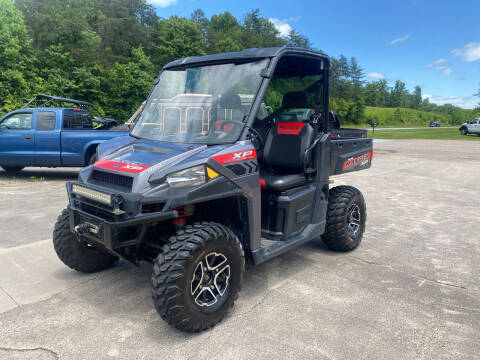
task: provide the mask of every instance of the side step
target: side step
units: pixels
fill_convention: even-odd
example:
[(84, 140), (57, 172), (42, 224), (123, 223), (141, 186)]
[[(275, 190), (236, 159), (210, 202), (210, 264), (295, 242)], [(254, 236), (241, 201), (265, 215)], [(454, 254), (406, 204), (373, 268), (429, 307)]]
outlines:
[(256, 265), (260, 264), (286, 252), (297, 247), (310, 240), (320, 236), (324, 233), (325, 221), (321, 222), (322, 223), (308, 225), (302, 232), (302, 233), (294, 237), (287, 241), (276, 241), (262, 238), (260, 247), (251, 251), (251, 256), (253, 264)]

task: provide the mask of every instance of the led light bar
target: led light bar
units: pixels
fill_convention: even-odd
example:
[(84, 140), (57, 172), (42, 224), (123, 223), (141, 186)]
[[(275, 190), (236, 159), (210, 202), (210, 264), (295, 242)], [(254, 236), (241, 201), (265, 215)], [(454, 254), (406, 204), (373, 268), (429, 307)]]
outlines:
[(74, 184), (72, 184), (72, 194), (79, 195), (91, 200), (99, 202), (106, 205), (112, 206), (112, 196), (109, 194), (94, 190), (81, 186)]

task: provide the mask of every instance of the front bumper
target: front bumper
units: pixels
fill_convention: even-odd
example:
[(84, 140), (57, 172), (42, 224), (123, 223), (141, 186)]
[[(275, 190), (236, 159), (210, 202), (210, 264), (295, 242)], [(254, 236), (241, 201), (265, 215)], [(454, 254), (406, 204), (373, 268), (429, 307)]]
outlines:
[[(146, 214), (139, 214), (129, 218), (119, 219), (120, 217), (113, 214), (113, 208), (111, 219), (107, 219), (101, 216), (95, 215), (80, 208), (85, 204), (89, 209), (96, 207), (91, 201), (83, 200), (81, 198), (72, 196), (72, 184), (67, 182), (67, 189), (69, 200), (69, 209), (70, 230), (74, 233), (81, 239), (93, 245), (102, 247), (118, 256), (125, 257), (117, 252), (120, 248), (139, 244), (143, 242), (147, 230), (150, 224), (154, 222), (163, 221), (177, 218), (179, 213), (175, 210), (164, 211)], [(98, 208), (103, 212), (109, 211), (105, 207), (98, 204)]]

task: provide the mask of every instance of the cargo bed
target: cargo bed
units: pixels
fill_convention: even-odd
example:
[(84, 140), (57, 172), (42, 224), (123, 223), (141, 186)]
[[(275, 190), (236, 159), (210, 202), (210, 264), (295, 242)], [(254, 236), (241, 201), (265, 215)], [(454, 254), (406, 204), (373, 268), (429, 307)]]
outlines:
[[(366, 138), (366, 130), (358, 129), (341, 129), (336, 131), (343, 136), (335, 138), (331, 137), (331, 162), (330, 175), (335, 175), (370, 168), (373, 154), (373, 138)], [(365, 133), (365, 137), (361, 136)], [(355, 137), (351, 135), (358, 135)]]

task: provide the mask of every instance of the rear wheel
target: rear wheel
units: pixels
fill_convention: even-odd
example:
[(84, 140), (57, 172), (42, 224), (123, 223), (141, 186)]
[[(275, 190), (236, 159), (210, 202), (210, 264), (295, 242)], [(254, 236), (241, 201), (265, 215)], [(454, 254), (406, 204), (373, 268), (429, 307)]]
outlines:
[(245, 265), (243, 249), (236, 235), (229, 228), (216, 223), (205, 223), (188, 226), (183, 230), (179, 230), (176, 235), (170, 238), (169, 244), (164, 246), (162, 253), (158, 256), (154, 263), (152, 278), (152, 296), (155, 307), (162, 318), (171, 325), (183, 331), (196, 332), (207, 329), (218, 323), (233, 306), (241, 287)]
[(351, 186), (339, 186), (331, 189), (329, 193), (329, 198), (327, 214), (327, 220), (325, 232), (322, 239), (329, 249), (336, 251), (340, 251), (344, 252), (353, 250), (358, 246), (362, 239), (366, 221), (366, 206), (364, 198), (359, 190)]
[(2, 166), (3, 170), (6, 172), (11, 173), (15, 173), (20, 171), (25, 168), (22, 166)]
[(100, 271), (111, 267), (118, 259), (118, 258), (77, 239), (74, 234), (70, 231), (68, 210), (64, 209), (58, 218), (54, 228), (53, 237), (54, 248), (58, 256), (63, 263), (74, 270), (86, 273), (90, 273)]

